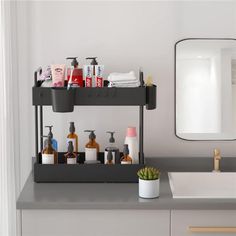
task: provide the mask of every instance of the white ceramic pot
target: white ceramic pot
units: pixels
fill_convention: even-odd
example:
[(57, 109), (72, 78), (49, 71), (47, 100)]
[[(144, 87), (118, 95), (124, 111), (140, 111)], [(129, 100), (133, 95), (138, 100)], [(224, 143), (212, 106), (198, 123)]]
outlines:
[(159, 188), (160, 183), (159, 179), (153, 180), (145, 180), (139, 179), (139, 196), (142, 198), (155, 198), (159, 197)]

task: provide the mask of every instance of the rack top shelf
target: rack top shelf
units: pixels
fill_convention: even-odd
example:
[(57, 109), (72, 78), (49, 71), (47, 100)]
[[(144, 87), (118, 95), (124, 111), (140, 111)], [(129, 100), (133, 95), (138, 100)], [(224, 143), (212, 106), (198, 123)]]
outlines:
[[(150, 109), (155, 109), (156, 105), (156, 86), (154, 85), (149, 87), (141, 86), (143, 87), (129, 88), (119, 88), (111, 87), (113, 88), (108, 87), (98, 88), (95, 87), (91, 88), (73, 88), (74, 95), (74, 105), (78, 106), (79, 105), (87, 105), (116, 106), (138, 106), (151, 105)], [(52, 92), (56, 88), (47, 88), (34, 86), (32, 90), (33, 97), (32, 95), (33, 102), (32, 100), (34, 106), (52, 106)], [(65, 89), (60, 90), (66, 95), (69, 92)]]

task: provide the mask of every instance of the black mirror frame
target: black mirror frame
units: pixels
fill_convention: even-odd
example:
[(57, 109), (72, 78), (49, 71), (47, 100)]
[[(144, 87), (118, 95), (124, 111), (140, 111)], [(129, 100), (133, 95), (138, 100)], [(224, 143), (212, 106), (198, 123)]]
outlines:
[(234, 38), (185, 38), (176, 42), (174, 48), (174, 124), (175, 136), (180, 139), (186, 141), (190, 141), (194, 142), (199, 141), (207, 141), (211, 142), (224, 141), (235, 141), (236, 139), (218, 139), (212, 140), (213, 139), (206, 140), (208, 139), (198, 140), (192, 140), (183, 138), (177, 135), (176, 115), (176, 99), (177, 101), (176, 92), (176, 58), (177, 44), (178, 44), (184, 41), (191, 40), (235, 40), (236, 42), (236, 39)]

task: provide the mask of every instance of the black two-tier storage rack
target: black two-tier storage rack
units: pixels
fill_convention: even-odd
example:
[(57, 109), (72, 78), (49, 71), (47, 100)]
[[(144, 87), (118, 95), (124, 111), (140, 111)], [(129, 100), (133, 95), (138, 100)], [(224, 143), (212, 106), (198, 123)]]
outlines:
[[(88, 88), (74, 88), (67, 90), (66, 88), (60, 89), (40, 87), (40, 83), (37, 78), (42, 72), (41, 66), (34, 74), (35, 83), (32, 89), (32, 101), (35, 108), (35, 151), (36, 161), (34, 165), (34, 181), (40, 183), (59, 183), (88, 182), (95, 183), (104, 182), (121, 183), (138, 181), (137, 171), (141, 168), (145, 166), (145, 160), (143, 150), (144, 113), (144, 105), (148, 111), (156, 108), (156, 85), (146, 86), (145, 87), (143, 79), (143, 72), (139, 71), (139, 75), (141, 86), (134, 88), (118, 88), (112, 87), (94, 88), (96, 87)], [(60, 112), (66, 112), (73, 111), (73, 106), (91, 106), (89, 105), (104, 106), (139, 106), (139, 164), (125, 165), (117, 164), (113, 165), (95, 164), (82, 164), (84, 160), (85, 154), (81, 152), (78, 159), (79, 164), (75, 165), (71, 165), (63, 164), (63, 158), (65, 153), (58, 153), (58, 164), (51, 165), (49, 164), (41, 164), (41, 152), (39, 152), (39, 140), (40, 142), (40, 151), (43, 147), (43, 106), (53, 106), (53, 111)], [(99, 153), (98, 157), (102, 164), (104, 162), (104, 153)]]

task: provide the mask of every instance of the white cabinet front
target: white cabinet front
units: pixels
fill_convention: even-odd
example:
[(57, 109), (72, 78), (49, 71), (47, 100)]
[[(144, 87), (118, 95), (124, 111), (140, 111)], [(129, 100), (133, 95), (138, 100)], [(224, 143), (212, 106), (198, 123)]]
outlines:
[(236, 211), (223, 211), (213, 210), (209, 211), (199, 210), (190, 211), (182, 210), (172, 210), (171, 213), (171, 236), (223, 236), (236, 235)]
[(22, 210), (22, 236), (142, 236), (146, 235), (151, 236), (169, 236), (170, 215), (170, 211), (140, 210)]

